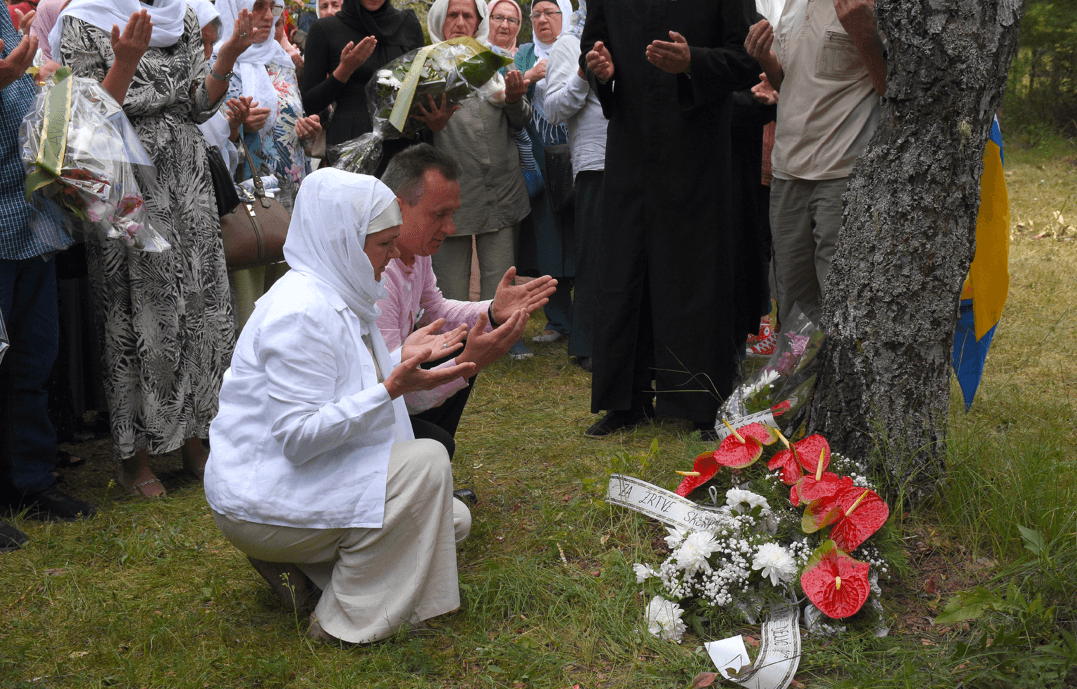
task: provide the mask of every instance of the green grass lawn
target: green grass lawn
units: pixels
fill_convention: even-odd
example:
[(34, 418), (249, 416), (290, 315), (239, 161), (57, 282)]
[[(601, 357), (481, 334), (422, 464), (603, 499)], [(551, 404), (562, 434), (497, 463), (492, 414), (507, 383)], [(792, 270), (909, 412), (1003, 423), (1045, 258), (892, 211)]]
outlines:
[[(563, 342), (536, 346), (534, 360), (497, 362), (481, 375), (459, 431), (454, 471), (457, 487), (473, 487), (480, 497), (470, 538), (459, 549), (462, 608), (433, 622), (437, 632), (348, 651), (310, 643), (304, 636), (306, 621), (284, 613), (266, 585), (215, 528), (199, 484), (183, 476), (178, 452), (154, 463), (171, 494), (162, 501), (125, 498), (110, 480), (114, 470), (107, 440), (76, 447), (92, 464), (66, 474), (64, 487), (98, 504), (99, 516), (86, 523), (52, 524), (16, 520), (32, 543), (0, 558), (0, 687), (686, 687), (697, 673), (714, 669), (699, 644), (736, 633), (758, 636), (758, 629), (718, 620), (705, 640), (688, 633), (680, 646), (641, 634), (643, 604), (630, 566), (650, 553), (665, 530), (638, 515), (607, 506), (600, 500), (611, 466), (627, 464), (642, 478), (672, 488), (702, 446), (685, 423), (666, 421), (600, 442), (582, 436), (589, 423), (589, 376), (569, 362)], [(806, 638), (797, 681), (807, 686), (953, 687), (990, 654), (954, 660), (954, 649), (982, 630), (1020, 629), (1009, 655), (1022, 660), (1008, 676), (1031, 687), (1053, 685), (1031, 669), (1057, 627), (1073, 631), (1077, 551), (1077, 484), (1073, 449), (1077, 416), (1077, 240), (1067, 242), (1065, 232), (1033, 238), (1075, 204), (1074, 150), (1065, 144), (1048, 152), (1006, 149), (1014, 223), (1010, 296), (976, 403), (966, 415), (955, 383), (948, 450), (950, 476), (934, 503), (895, 517), (908, 554), (907, 572), (884, 583), (890, 637)], [(930, 623), (954, 593), (982, 583), (1004, 594), (1008, 585), (1055, 608), (1049, 618), (1030, 605), (977, 622), (938, 627)], [(1035, 556), (1023, 547), (1018, 525), (1041, 532), (1045, 549)], [(543, 325), (539, 317), (530, 324), (528, 337)], [(656, 438), (657, 453), (642, 464)]]

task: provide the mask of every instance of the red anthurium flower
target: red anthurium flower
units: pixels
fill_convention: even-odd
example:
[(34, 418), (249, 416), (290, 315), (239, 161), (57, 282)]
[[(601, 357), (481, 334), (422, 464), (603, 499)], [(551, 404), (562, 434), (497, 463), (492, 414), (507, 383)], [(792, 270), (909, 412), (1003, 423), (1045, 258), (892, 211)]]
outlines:
[(817, 473), (817, 464), (822, 463), (823, 471), (829, 466), (831, 451), (827, 440), (821, 435), (815, 434), (804, 438), (793, 444), (798, 459), (806, 473), (813, 474)]
[(778, 430), (768, 425), (756, 422), (736, 428), (736, 432), (744, 436), (754, 437), (763, 445), (770, 445), (777, 442), (779, 433)]
[(812, 603), (822, 612), (832, 618), (838, 619), (848, 617), (858, 612), (866, 601), (870, 592), (870, 585), (868, 579), (870, 564), (858, 561), (839, 549), (834, 541), (827, 541), (818, 548), (810, 559), (804, 572), (801, 577), (801, 586)]
[(853, 485), (852, 479), (844, 476), (838, 483), (837, 489), (829, 496), (811, 502), (805, 511), (802, 521), (802, 528), (805, 533), (812, 533), (833, 524), (830, 536), (842, 550), (851, 552), (878, 530), (888, 517), (889, 511), (886, 502), (873, 491)]
[(789, 448), (778, 452), (768, 462), (768, 470), (773, 471), (780, 468), (782, 470), (780, 476), (781, 481), (787, 485), (795, 485), (802, 476), (801, 466), (793, 453)]
[(763, 455), (763, 444), (769, 444), (774, 441), (775, 431), (762, 424), (754, 423), (735, 429), (726, 422), (731, 431), (730, 435), (723, 439), (717, 450), (713, 452), (715, 461), (721, 465), (738, 469), (747, 467), (754, 463)]
[(793, 506), (798, 507), (802, 501), (808, 503), (830, 497), (838, 490), (841, 477), (832, 472), (823, 472), (818, 480), (815, 476), (804, 476), (790, 489), (790, 499)]
[(708, 451), (701, 454), (696, 458), (692, 472), (678, 472), (685, 476), (675, 493), (685, 498), (693, 491), (707, 482), (716, 474), (720, 467), (714, 458), (714, 452)]
[(833, 495), (832, 499), (836, 501), (843, 510), (843, 515), (834, 526), (829, 535), (839, 548), (851, 553), (878, 530), (885, 522), (889, 515), (888, 504), (872, 490), (855, 486), (844, 486)]
[(791, 409), (792, 405), (789, 400), (784, 400), (771, 407), (771, 413), (773, 417), (777, 418)]
[(838, 485), (830, 496), (808, 502), (802, 518), (802, 531), (807, 534), (816, 532), (840, 521), (844, 516), (844, 510), (835, 498), (835, 494), (847, 486), (852, 486), (852, 478), (844, 477), (838, 481)]
[(779, 437), (786, 445), (787, 449), (780, 451), (774, 455), (768, 463), (768, 470), (782, 469), (781, 480), (788, 485), (794, 485), (801, 477), (801, 466), (806, 471), (812, 474), (816, 474), (820, 462), (824, 471), (829, 464), (831, 452), (825, 437), (817, 434), (806, 437), (801, 440), (791, 444), (779, 433)]

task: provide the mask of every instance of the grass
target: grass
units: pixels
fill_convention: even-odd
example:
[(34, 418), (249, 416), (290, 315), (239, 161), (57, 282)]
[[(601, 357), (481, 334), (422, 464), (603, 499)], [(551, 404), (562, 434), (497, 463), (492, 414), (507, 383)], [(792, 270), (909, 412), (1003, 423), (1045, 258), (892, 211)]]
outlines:
[[(471, 537), (459, 550), (462, 608), (435, 621), (436, 635), (395, 639), (366, 649), (340, 650), (307, 642), (304, 621), (284, 613), (262, 581), (214, 527), (199, 484), (183, 477), (178, 454), (160, 459), (155, 466), (171, 493), (161, 501), (129, 500), (109, 481), (114, 468), (106, 440), (77, 447), (92, 465), (66, 474), (66, 488), (97, 503), (100, 516), (86, 523), (50, 524), (16, 520), (32, 539), (23, 550), (0, 557), (0, 687), (635, 687), (685, 687), (697, 673), (713, 669), (692, 634), (680, 646), (637, 634), (643, 607), (630, 566), (651, 552), (662, 529), (642, 517), (601, 503), (601, 494), (611, 466), (629, 463), (637, 476), (668, 486), (702, 447), (685, 423), (667, 421), (604, 441), (586, 440), (581, 433), (591, 421), (588, 376), (569, 362), (562, 343), (537, 346), (532, 361), (498, 361), (481, 376), (459, 431), (454, 471), (457, 485), (474, 487), (480, 497)], [(974, 407), (965, 415), (955, 384), (947, 452), (949, 479), (932, 505), (898, 517), (909, 560), (908, 572), (885, 585), (890, 637), (806, 638), (797, 680), (810, 687), (955, 687), (972, 665), (952, 659), (953, 650), (980, 627), (956, 625), (944, 630), (929, 624), (954, 592), (980, 584), (1034, 588), (1055, 606), (1056, 625), (1073, 629), (1077, 552), (1077, 475), (1072, 448), (1076, 416), (1077, 243), (1058, 237), (1033, 238), (1058, 209), (1074, 204), (1073, 146), (1057, 143), (1049, 154), (1006, 148), (1015, 225), (1029, 219), (1036, 232), (1016, 227), (1011, 251), (1011, 294)], [(1017, 525), (1037, 529), (1050, 546), (1047, 561), (1025, 550)], [(713, 630), (715, 638), (759, 629), (730, 625)], [(658, 451), (643, 466), (655, 438)]]

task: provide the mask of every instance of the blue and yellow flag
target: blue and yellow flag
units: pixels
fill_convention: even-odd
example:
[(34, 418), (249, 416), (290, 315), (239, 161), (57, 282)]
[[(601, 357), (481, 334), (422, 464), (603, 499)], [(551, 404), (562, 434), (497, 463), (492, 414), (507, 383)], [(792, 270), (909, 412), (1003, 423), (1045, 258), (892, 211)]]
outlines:
[(953, 366), (964, 396), (966, 411), (970, 408), (983, 372), (986, 356), (1006, 301), (1009, 283), (1008, 262), (1010, 212), (1003, 170), (1003, 153), (1000, 127), (996, 116), (984, 152), (984, 168), (981, 180), (981, 200), (977, 222), (975, 254), (962, 293), (959, 320), (954, 334)]

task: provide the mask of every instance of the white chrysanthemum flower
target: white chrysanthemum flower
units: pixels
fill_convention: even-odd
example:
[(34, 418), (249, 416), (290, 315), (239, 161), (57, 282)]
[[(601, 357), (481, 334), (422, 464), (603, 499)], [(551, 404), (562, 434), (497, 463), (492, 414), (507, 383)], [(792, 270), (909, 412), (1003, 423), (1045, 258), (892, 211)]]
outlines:
[(732, 488), (726, 492), (726, 503), (735, 513), (746, 514), (759, 505), (762, 507), (761, 515), (766, 515), (770, 513), (769, 505), (767, 501), (764, 497), (750, 491)]
[(636, 574), (637, 583), (642, 583), (647, 579), (653, 577), (658, 576), (658, 572), (648, 565), (637, 563), (632, 566)]
[(649, 632), (661, 639), (680, 642), (686, 627), (681, 618), (683, 611), (678, 604), (656, 595), (648, 605), (646, 612)]
[(677, 548), (684, 540), (688, 533), (688, 530), (680, 527), (667, 527), (667, 531), (669, 535), (665, 537), (666, 544), (671, 550)]
[(762, 570), (761, 574), (765, 578), (769, 578), (773, 586), (777, 586), (779, 582), (790, 583), (796, 574), (797, 568), (795, 561), (788, 551), (779, 544), (771, 542), (761, 545), (754, 556), (752, 563), (752, 570)]
[(686, 577), (690, 577), (700, 570), (710, 572), (711, 568), (707, 560), (713, 552), (719, 549), (720, 545), (711, 533), (704, 531), (696, 531), (688, 535), (674, 554), (679, 567), (684, 570)]
[(400, 88), (402, 84), (400, 80), (396, 78), (391, 70), (384, 69), (378, 71), (376, 74), (378, 84), (392, 87), (398, 89)]

